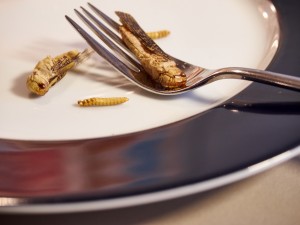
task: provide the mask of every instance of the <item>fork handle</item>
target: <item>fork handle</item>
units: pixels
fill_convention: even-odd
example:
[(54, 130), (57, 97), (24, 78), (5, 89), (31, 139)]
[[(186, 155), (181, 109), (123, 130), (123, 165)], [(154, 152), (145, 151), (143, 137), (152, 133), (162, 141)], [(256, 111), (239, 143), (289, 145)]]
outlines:
[(238, 67), (227, 67), (229, 68), (225, 68), (215, 71), (214, 74), (217, 79), (230, 78), (243, 79), (258, 82), (281, 87), (290, 89), (300, 91), (300, 77), (297, 77), (289, 75), (267, 71), (255, 69), (246, 68)]

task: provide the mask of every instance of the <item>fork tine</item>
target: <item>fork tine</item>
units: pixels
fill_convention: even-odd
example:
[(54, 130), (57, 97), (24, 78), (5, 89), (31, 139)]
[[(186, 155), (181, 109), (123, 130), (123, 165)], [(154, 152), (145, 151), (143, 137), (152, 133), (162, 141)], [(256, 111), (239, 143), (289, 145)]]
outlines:
[(101, 45), (83, 29), (74, 21), (70, 18), (71, 17), (66, 16), (65, 17), (76, 30), (87, 42), (97, 53), (105, 59), (113, 66), (122, 73), (126, 74), (128, 76), (132, 77), (131, 73), (131, 69), (124, 63), (106, 49)]
[(119, 24), (112, 19), (108, 16), (93, 5), (90, 3), (87, 4), (92, 8), (94, 12), (98, 14), (98, 16), (99, 16), (105, 21), (118, 32), (119, 30), (120, 24)]
[[(84, 12), (98, 27), (104, 32), (113, 40), (121, 46), (124, 47), (125, 45), (123, 43), (122, 39), (117, 35), (109, 29), (100, 21), (88, 11), (85, 8), (81, 7), (81, 8)], [(116, 31), (118, 32), (119, 25), (117, 25), (118, 27)]]
[[(80, 18), (89, 26), (92, 30), (106, 45), (119, 54), (124, 58), (130, 62), (131, 64), (135, 66), (136, 67), (132, 69), (135, 69), (137, 73), (139, 71), (141, 66), (132, 58), (127, 54), (120, 48), (115, 44), (108, 38), (84, 16), (77, 10), (75, 8), (75, 11)], [(83, 7), (80, 7), (84, 10), (88, 13)]]

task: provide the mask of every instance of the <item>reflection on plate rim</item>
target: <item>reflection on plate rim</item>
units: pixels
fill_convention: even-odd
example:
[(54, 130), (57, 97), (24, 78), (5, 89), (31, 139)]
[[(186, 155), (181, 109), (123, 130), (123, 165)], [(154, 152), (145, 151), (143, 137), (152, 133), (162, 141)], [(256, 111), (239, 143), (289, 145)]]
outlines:
[(300, 146), (298, 146), (285, 152), (236, 172), (230, 173), (229, 174), (193, 184), (186, 185), (165, 190), (143, 194), (126, 197), (121, 197), (113, 199), (88, 201), (84, 202), (51, 204), (22, 205), (22, 200), (18, 200), (17, 198), (0, 198), (0, 213), (28, 213), (32, 214), (47, 213), (56, 213), (79, 212), (98, 210), (105, 210), (122, 208), (164, 201), (199, 193), (235, 182), (262, 172), (291, 159), (296, 156), (300, 155)]

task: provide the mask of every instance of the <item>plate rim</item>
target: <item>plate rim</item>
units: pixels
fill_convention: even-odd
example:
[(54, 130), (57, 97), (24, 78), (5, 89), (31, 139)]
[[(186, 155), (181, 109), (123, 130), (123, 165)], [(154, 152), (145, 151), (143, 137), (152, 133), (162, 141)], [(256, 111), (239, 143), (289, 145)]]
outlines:
[[(165, 201), (196, 194), (230, 184), (255, 175), (270, 169), (295, 157), (300, 155), (300, 145), (297, 147), (286, 151), (282, 153), (238, 171), (197, 183), (185, 185), (169, 189), (147, 193), (109, 199), (105, 199), (85, 201), (80, 202), (44, 204), (22, 205), (22, 200), (19, 200), (15, 198), (0, 198), (0, 205), (5, 202), (8, 205), (0, 207), (0, 213), (42, 214), (45, 213), (52, 214), (83, 212), (98, 210), (107, 210), (123, 208), (148, 204)], [(18, 201), (21, 202), (21, 205), (15, 205)]]

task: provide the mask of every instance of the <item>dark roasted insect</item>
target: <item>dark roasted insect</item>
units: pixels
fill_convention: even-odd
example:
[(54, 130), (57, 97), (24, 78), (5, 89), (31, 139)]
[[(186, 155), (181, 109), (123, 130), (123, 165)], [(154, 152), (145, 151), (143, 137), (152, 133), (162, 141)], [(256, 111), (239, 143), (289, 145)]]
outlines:
[(121, 12), (116, 12), (122, 24), (119, 29), (123, 40), (129, 49), (133, 52), (144, 68), (154, 81), (162, 85), (164, 88), (173, 89), (185, 86), (186, 84), (186, 76), (182, 70), (178, 68), (174, 60), (171, 59), (142, 29), (138, 24), (134, 18), (129, 14)]

